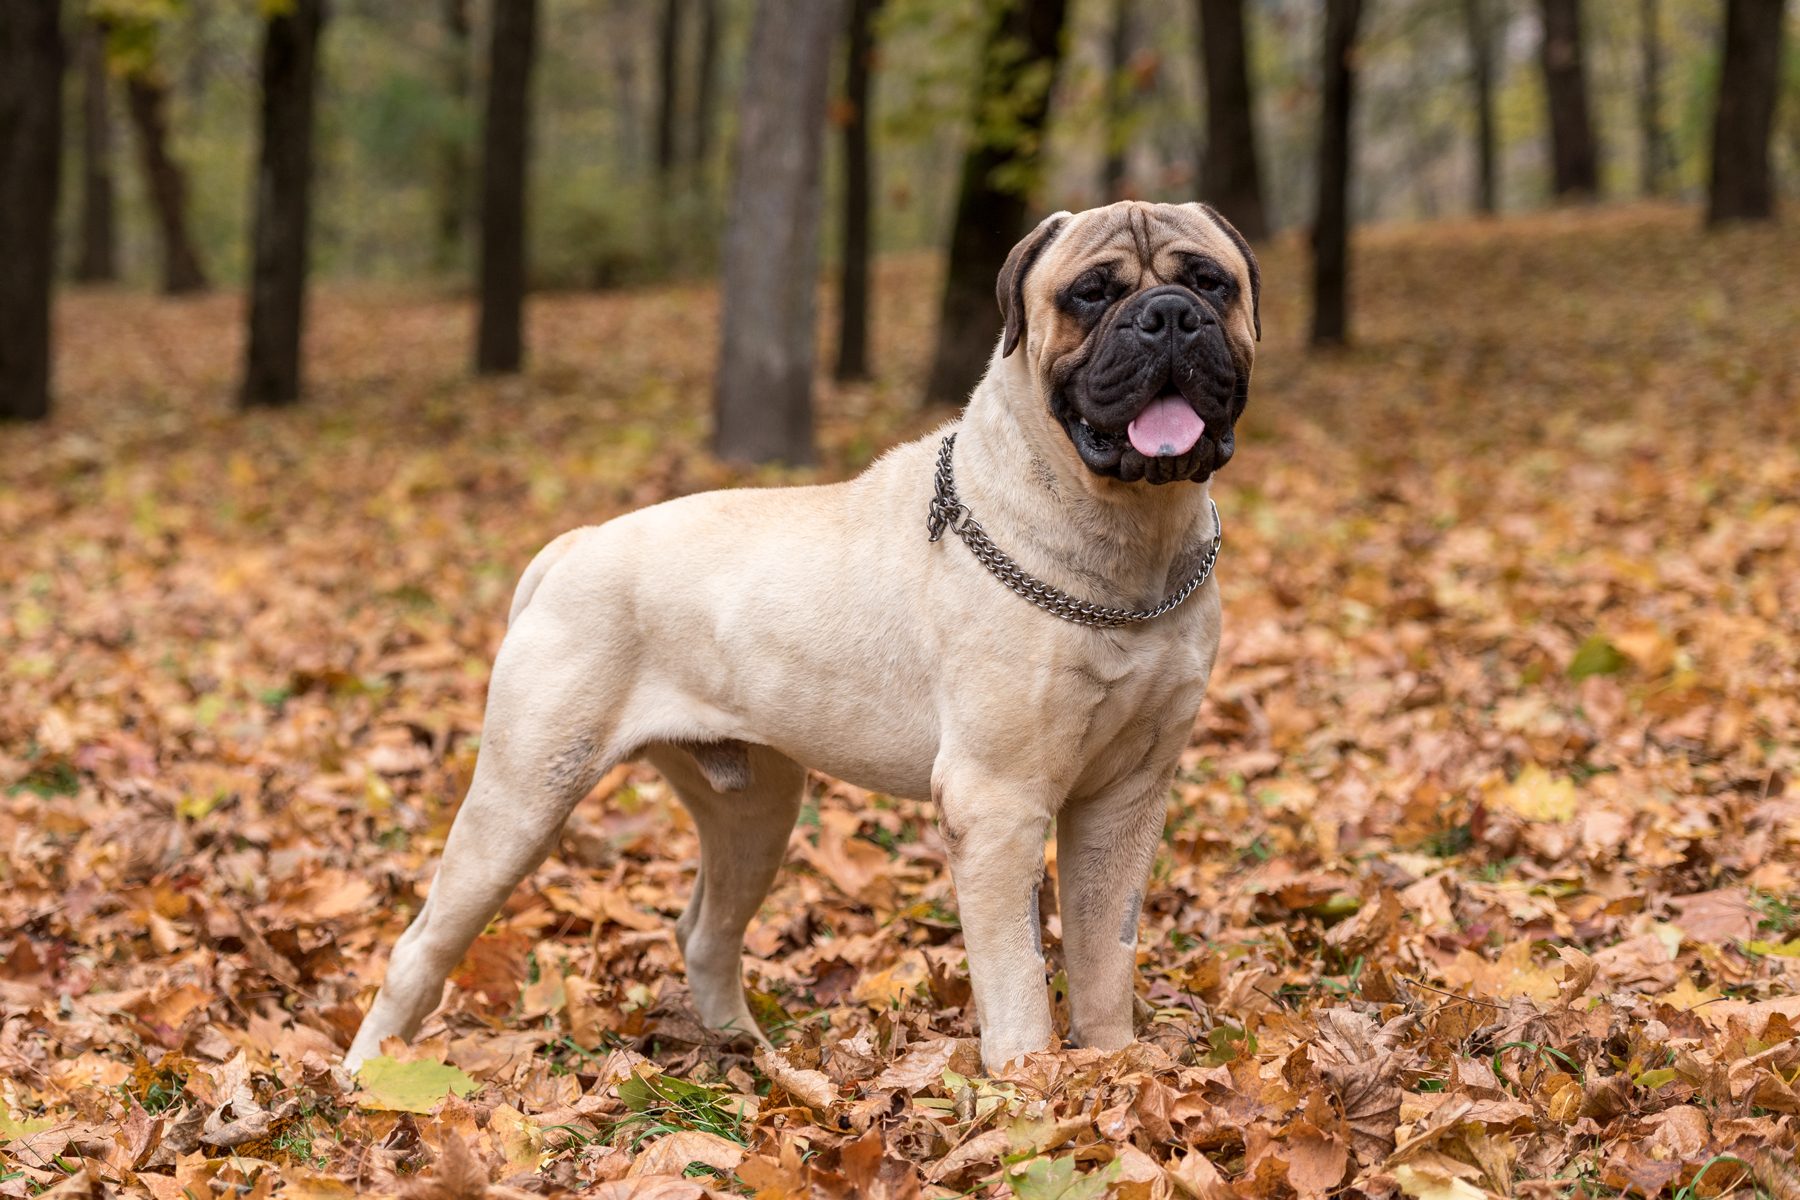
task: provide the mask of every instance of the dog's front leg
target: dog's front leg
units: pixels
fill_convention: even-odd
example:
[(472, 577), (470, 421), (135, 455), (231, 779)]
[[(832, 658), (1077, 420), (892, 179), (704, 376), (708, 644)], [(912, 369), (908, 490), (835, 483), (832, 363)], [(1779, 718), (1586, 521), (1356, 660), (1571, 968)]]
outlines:
[(1134, 786), (1071, 802), (1057, 814), (1059, 907), (1071, 1002), (1071, 1039), (1079, 1046), (1111, 1050), (1134, 1041), (1133, 1014), (1138, 926), (1145, 887), (1166, 816), (1170, 778), (1166, 774), (1146, 789), (1141, 779)]
[(935, 787), (969, 963), (980, 1028), (983, 1065), (993, 1072), (1028, 1053), (1050, 1047), (1053, 1035), (1045, 979), (1038, 896), (1042, 879), (1044, 844), (1053, 807), (1037, 789), (975, 778), (947, 776)]

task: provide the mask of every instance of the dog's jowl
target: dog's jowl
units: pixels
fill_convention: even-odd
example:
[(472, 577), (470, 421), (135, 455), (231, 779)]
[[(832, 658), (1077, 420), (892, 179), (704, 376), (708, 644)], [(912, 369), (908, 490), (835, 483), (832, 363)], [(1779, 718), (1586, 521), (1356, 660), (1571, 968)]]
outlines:
[(1232, 454), (1258, 336), (1258, 269), (1243, 239), (1206, 206), (1127, 203), (1047, 219), (1014, 249), (997, 277), (1001, 327), (989, 369), (957, 422), (886, 455), (854, 481), (831, 486), (725, 491), (685, 497), (558, 537), (524, 572), (492, 676), (480, 758), (425, 907), (394, 949), (384, 983), (347, 1056), (354, 1068), (391, 1035), (410, 1037), (441, 1000), (444, 980), (510, 892), (550, 851), (571, 808), (613, 764), (636, 757), (654, 764), (693, 814), (702, 852), (692, 898), (675, 929), (699, 1015), (711, 1026), (760, 1038), (741, 989), (741, 942), (777, 871), (800, 807), (807, 765), (872, 791), (937, 800), (962, 922), (987, 1067), (992, 1069), (1053, 1043), (1036, 899), (1049, 830), (1058, 838), (1059, 896), (1075, 1043), (1110, 1049), (1131, 1041), (1137, 919), (1179, 752), (1186, 745), (1219, 642), (1220, 603), (1212, 572), (1221, 537), (1208, 487)]

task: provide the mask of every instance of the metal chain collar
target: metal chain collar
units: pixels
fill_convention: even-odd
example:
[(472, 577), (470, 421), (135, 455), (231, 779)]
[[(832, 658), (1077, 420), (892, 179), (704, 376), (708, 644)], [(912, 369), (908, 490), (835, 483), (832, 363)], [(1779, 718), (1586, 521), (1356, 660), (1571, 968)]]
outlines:
[(1209, 499), (1215, 532), (1198, 570), (1154, 609), (1130, 610), (1099, 605), (1076, 598), (1024, 572), (1012, 558), (996, 546), (957, 495), (951, 463), (955, 432), (944, 437), (937, 461), (935, 493), (928, 506), (927, 528), (930, 542), (938, 542), (946, 528), (956, 533), (985, 567), (1008, 588), (1040, 608), (1060, 618), (1084, 626), (1111, 628), (1152, 620), (1178, 607), (1211, 576), (1222, 541), (1222, 528), (1216, 504)]

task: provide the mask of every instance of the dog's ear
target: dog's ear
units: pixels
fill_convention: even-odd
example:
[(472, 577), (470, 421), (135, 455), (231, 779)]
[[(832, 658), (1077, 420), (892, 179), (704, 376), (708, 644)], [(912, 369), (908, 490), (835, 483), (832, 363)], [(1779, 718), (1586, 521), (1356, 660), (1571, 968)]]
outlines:
[(1247, 263), (1250, 281), (1254, 333), (1259, 342), (1261, 336), (1260, 313), (1260, 269), (1257, 259), (1246, 238), (1216, 209), (1204, 202), (1194, 202), (1197, 208), (1231, 239)]
[(1001, 357), (1008, 357), (1017, 347), (1025, 330), (1025, 309), (1023, 299), (1023, 284), (1028, 271), (1071, 215), (1068, 211), (1060, 211), (1046, 218), (1011, 250), (997, 278), (996, 295), (1004, 321), (1004, 338)]

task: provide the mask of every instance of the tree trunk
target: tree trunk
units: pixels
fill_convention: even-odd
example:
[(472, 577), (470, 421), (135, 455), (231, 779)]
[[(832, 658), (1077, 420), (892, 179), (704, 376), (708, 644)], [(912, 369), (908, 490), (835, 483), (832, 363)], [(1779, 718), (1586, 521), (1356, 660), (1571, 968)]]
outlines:
[(1498, 184), (1493, 89), (1493, 65), (1492, 34), (1486, 0), (1464, 0), (1471, 64), (1471, 76), (1476, 114), (1476, 143), (1477, 173), (1475, 202), (1478, 212), (1488, 215), (1496, 214), (1498, 207)]
[(1641, 159), (1641, 189), (1647, 197), (1661, 194), (1665, 173), (1673, 165), (1668, 133), (1662, 122), (1662, 44), (1659, 0), (1639, 0), (1641, 75), (1638, 111), (1642, 144)]
[(476, 367), (480, 373), (511, 373), (521, 370), (523, 355), (523, 308), (526, 278), (526, 209), (530, 84), (535, 49), (538, 0), (494, 0), (491, 49), (484, 141), (479, 287), (481, 300)]
[(137, 135), (142, 164), (155, 213), (163, 254), (163, 292), (173, 295), (203, 290), (209, 285), (188, 229), (186, 206), (187, 183), (182, 167), (169, 155), (166, 113), (168, 95), (167, 86), (152, 72), (134, 75), (127, 81), (128, 110)]
[(640, 21), (639, 10), (643, 0), (607, 0), (606, 17), (613, 32), (606, 39), (609, 56), (610, 87), (607, 96), (616, 115), (614, 125), (617, 131), (618, 161), (629, 174), (636, 175), (644, 162), (645, 123), (639, 100), (638, 79), (642, 58), (634, 33)]
[(822, 145), (833, 48), (842, 13), (837, 0), (758, 0), (738, 110), (738, 128), (724, 255), (721, 349), (715, 391), (715, 452), (724, 459), (801, 464), (813, 461), (811, 383), (813, 378)]
[(266, 21), (261, 70), (261, 138), (252, 227), (252, 265), (248, 346), (241, 402), (244, 407), (289, 405), (299, 399), (313, 158), (314, 111), (320, 34), (326, 18), (326, 0), (293, 0), (290, 9)]
[(840, 321), (836, 375), (839, 380), (865, 379), (869, 374), (867, 347), (871, 229), (871, 198), (870, 79), (874, 50), (871, 24), (880, 0), (849, 0), (845, 72), (843, 249), (841, 262)]
[(1551, 136), (1554, 194), (1559, 198), (1593, 198), (1598, 192), (1598, 153), (1589, 103), (1583, 44), (1580, 0), (1542, 0), (1543, 36), (1541, 50)]
[(1769, 147), (1780, 84), (1784, 23), (1783, 0), (1727, 0), (1724, 26), (1722, 60), (1714, 133), (1707, 224), (1713, 226), (1732, 221), (1773, 219), (1775, 202)]
[(112, 132), (105, 30), (97, 24), (87, 23), (81, 30), (79, 48), (82, 77), (82, 180), (79, 254), (73, 277), (82, 282), (109, 282), (117, 279), (116, 216), (112, 160)]
[(0, 0), (0, 265), (0, 419), (41, 420), (49, 413), (51, 366), (51, 315), (62, 115), (64, 53), (58, 0)]
[(1201, 172), (1201, 194), (1252, 242), (1267, 237), (1269, 225), (1260, 179), (1252, 93), (1249, 78), (1243, 0), (1197, 0), (1197, 25), (1206, 94), (1206, 141)]
[(456, 116), (449, 127), (441, 131), (437, 152), (438, 182), (434, 260), (439, 271), (453, 270), (461, 263), (471, 207), (469, 193), (472, 174), (467, 119), (472, 87), (471, 46), (472, 28), (468, 0), (441, 0), (443, 46), (441, 51), (444, 89)]
[(718, 0), (699, 0), (699, 46), (696, 76), (695, 106), (692, 116), (691, 157), (702, 180), (706, 179), (706, 167), (711, 154), (715, 135), (717, 102), (716, 97), (718, 71), (720, 28)]
[(1104, 134), (1105, 142), (1100, 184), (1101, 198), (1105, 203), (1125, 198), (1132, 83), (1127, 77), (1133, 41), (1133, 0), (1114, 0), (1113, 22), (1109, 37)]
[[(925, 394), (927, 404), (963, 404), (983, 375), (999, 335), (993, 281), (1008, 252), (1026, 230), (1028, 195), (1018, 178), (1035, 176), (1041, 164), (1043, 137), (1053, 81), (1061, 56), (1066, 0), (1013, 0), (1000, 6), (983, 51), (970, 143), (963, 162), (934, 358)], [(1005, 122), (995, 122), (990, 114), (997, 108), (1009, 115)]]
[(683, 0), (663, 0), (659, 26), (658, 59), (658, 99), (656, 115), (655, 160), (658, 173), (665, 181), (665, 189), (678, 160), (677, 135), (680, 74), (680, 52)]
[(1347, 296), (1349, 189), (1352, 154), (1351, 138), (1355, 74), (1354, 63), (1355, 43), (1362, 6), (1361, 0), (1327, 0), (1324, 27), (1322, 104), (1319, 147), (1317, 216), (1313, 232), (1314, 254), (1314, 306), (1312, 340), (1314, 346), (1339, 345), (1347, 340)]

